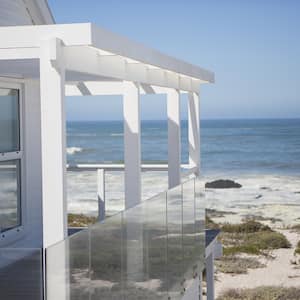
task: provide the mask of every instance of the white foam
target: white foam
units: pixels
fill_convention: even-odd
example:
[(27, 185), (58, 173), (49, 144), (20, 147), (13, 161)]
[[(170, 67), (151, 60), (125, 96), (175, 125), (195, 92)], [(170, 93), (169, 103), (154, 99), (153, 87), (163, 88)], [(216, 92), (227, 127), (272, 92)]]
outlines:
[(67, 150), (67, 154), (72, 155), (76, 153), (79, 153), (83, 151), (83, 149), (79, 147), (68, 147)]

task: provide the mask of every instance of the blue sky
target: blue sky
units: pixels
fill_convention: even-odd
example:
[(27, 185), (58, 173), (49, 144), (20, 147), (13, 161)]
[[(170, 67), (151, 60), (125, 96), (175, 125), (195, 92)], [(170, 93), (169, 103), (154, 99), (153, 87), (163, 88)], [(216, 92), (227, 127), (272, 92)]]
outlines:
[[(108, 1), (94, 0), (48, 0), (57, 23), (82, 22), (92, 22), (171, 55), (201, 66), (215, 72), (216, 84), (202, 86), (201, 114), (202, 118), (253, 118), (300, 117), (300, 78), (299, 74), (300, 64), (300, 1), (296, 0), (181, 0), (148, 1), (136, 0), (112, 0)], [(117, 97), (91, 99), (86, 97), (82, 99), (77, 98), (67, 99), (67, 114), (69, 119), (122, 119), (122, 100)], [(165, 100), (159, 97), (150, 98), (142, 98), (142, 118), (147, 119), (165, 119)], [(182, 102), (183, 118), (186, 114), (185, 98)]]

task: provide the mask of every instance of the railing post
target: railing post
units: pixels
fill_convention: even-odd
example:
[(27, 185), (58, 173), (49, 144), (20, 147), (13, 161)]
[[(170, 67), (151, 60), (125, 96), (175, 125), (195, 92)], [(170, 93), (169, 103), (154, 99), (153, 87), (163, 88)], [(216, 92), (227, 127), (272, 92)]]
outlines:
[(98, 221), (103, 221), (105, 217), (106, 212), (105, 211), (105, 170), (103, 169), (97, 169), (97, 191), (98, 209)]

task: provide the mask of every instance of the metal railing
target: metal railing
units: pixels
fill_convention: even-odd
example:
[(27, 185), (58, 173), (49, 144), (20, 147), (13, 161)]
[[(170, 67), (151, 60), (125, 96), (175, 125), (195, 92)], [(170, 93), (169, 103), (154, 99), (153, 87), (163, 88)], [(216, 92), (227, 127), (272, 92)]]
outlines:
[(104, 299), (181, 299), (186, 291), (201, 273), (204, 265), (205, 247), (204, 219), (205, 215), (203, 194), (201, 192), (199, 181), (193, 178), (168, 191), (159, 194), (152, 198), (142, 202), (136, 206), (121, 212), (75, 234), (63, 241), (48, 248), (46, 252), (46, 286), (47, 300)]

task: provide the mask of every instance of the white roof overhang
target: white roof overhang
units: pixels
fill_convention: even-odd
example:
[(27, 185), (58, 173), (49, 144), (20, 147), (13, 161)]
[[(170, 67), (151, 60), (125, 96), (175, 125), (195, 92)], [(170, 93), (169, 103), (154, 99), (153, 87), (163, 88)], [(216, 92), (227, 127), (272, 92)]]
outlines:
[(0, 27), (0, 76), (7, 76), (25, 78), (39, 78), (39, 62), (42, 40), (60, 39), (63, 45), (62, 55), (66, 71), (66, 81), (73, 84), (90, 81), (116, 82), (125, 80), (138, 82), (145, 85), (179, 89), (180, 90), (197, 92), (201, 83), (214, 83), (214, 74), (199, 67), (161, 53), (113, 33), (88, 23), (82, 24), (72, 24), (6, 27)]

